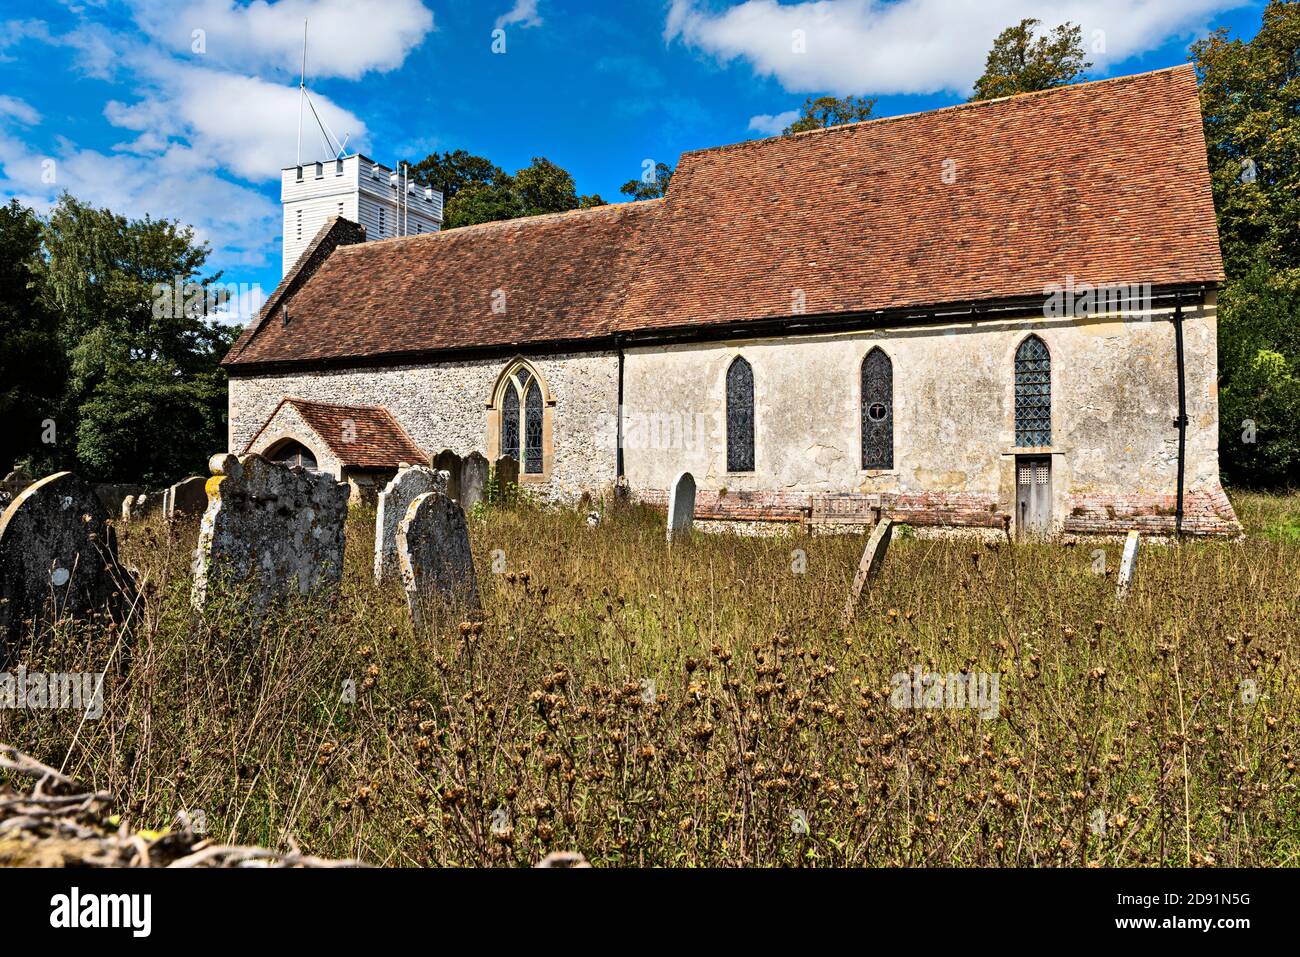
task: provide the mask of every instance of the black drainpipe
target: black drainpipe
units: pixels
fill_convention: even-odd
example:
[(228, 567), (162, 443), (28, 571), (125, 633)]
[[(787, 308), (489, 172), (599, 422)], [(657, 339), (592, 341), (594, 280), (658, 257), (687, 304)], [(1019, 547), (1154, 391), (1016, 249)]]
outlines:
[(616, 484), (624, 478), (623, 428), (624, 378), (624, 353), (621, 341), (616, 337), (615, 342), (618, 352), (617, 417), (616, 434), (617, 438), (616, 457)]
[(1174, 423), (1178, 430), (1177, 498), (1176, 505), (1176, 537), (1181, 537), (1184, 512), (1184, 485), (1186, 430), (1188, 419), (1186, 412), (1185, 373), (1182, 305), (1178, 304), (1175, 309), (1172, 321), (1174, 326), (1177, 370), (1178, 402), (1178, 414)]

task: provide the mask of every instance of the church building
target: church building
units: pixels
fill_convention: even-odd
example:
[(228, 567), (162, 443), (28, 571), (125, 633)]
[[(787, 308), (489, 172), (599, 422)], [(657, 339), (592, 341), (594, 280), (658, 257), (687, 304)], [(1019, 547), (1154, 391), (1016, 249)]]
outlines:
[[(685, 153), (664, 198), (440, 231), (441, 197), (421, 191), (393, 205), (384, 222), (423, 209), (422, 229), (376, 239), (377, 205), (368, 225), (348, 218), (357, 203), (308, 197), (313, 180), (286, 170), (286, 198), (316, 211), (321, 224), (291, 250), (286, 211), (286, 275), (227, 357), (230, 449), (295, 462), (362, 483), (381, 481), (402, 462), (431, 461), (441, 451), (515, 456), (530, 494), (556, 503), (620, 493), (663, 508), (675, 476), (688, 470), (698, 485), (696, 517), (740, 527), (762, 522), (853, 528), (879, 513), (921, 529), (963, 529), (988, 535), (1239, 534), (1239, 525), (1219, 482), (1215, 296), (1223, 272), (1194, 70), (1184, 67)], [(339, 177), (379, 197), (389, 175), (363, 160), (340, 166)]]

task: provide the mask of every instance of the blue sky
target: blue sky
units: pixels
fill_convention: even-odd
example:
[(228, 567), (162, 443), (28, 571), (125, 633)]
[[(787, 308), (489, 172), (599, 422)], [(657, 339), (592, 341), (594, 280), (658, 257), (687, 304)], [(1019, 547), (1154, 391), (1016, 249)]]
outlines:
[[(965, 100), (995, 34), (1025, 16), (1082, 25), (1095, 79), (1185, 63), (1188, 43), (1218, 25), (1248, 39), (1258, 27), (1263, 0), (817, 0), (810, 2), (691, 0), (478, 0), (452, 3), (435, 0), (62, 0), (4, 0), (0, 22), (0, 193), (45, 210), (64, 191), (124, 214), (172, 218), (191, 224), (213, 248), (211, 263), (229, 282), (257, 284), (268, 293), (279, 279), (279, 169), (295, 160), (302, 20), (310, 19), (308, 84), (330, 127), (352, 147), (386, 163), (462, 147), (512, 171), (543, 155), (573, 173), (580, 191), (619, 201), (618, 185), (640, 174), (645, 159), (675, 164), (680, 152), (778, 132), (808, 95), (875, 95), (880, 116), (931, 109)], [(322, 152), (307, 122), (304, 160)], [(493, 53), (493, 30), (504, 30), (505, 53)]]

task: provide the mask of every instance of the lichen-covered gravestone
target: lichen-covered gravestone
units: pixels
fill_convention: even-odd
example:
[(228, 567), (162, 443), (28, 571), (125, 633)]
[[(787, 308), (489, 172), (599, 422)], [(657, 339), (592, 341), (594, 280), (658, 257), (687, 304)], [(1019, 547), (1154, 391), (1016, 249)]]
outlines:
[(690, 472), (682, 472), (674, 480), (670, 489), (668, 508), (667, 539), (670, 543), (676, 539), (689, 535), (692, 527), (695, 507), (696, 483)]
[(490, 465), (486, 457), (477, 452), (473, 452), (464, 458), (461, 465), (459, 502), (467, 515), (471, 513), (475, 506), (484, 499), (490, 470)]
[(408, 467), (399, 470), (378, 497), (375, 528), (374, 581), (379, 585), (386, 577), (400, 575), (397, 557), (397, 531), (412, 501), (420, 495), (435, 491), (446, 495), (449, 482), (448, 473), (423, 466)]
[(239, 457), (227, 454), (214, 456), (209, 464), (214, 476), (207, 481), (208, 506), (203, 518), (194, 559), (193, 606), (201, 611), (222, 588), (234, 586), (258, 613), (280, 600), (295, 595), (307, 595), (338, 586), (342, 573), (349, 487), (324, 473), (314, 473), (273, 463), (256, 454)]
[(437, 471), (446, 471), (449, 476), (449, 484), (445, 494), (454, 501), (459, 501), (461, 492), (460, 483), (462, 464), (462, 458), (449, 449), (445, 449), (435, 457), (433, 468)]
[(416, 632), (425, 630), (435, 622), (438, 607), (453, 606), (477, 613), (481, 607), (465, 515), (459, 505), (437, 491), (419, 495), (411, 504), (399, 528), (397, 552), (409, 609)]
[(169, 519), (190, 515), (202, 515), (207, 505), (206, 479), (200, 476), (193, 476), (173, 485), (164, 492), (163, 507), (164, 516)]
[(31, 484), (14, 499), (0, 518), (0, 662), (8, 659), (27, 636), (29, 620), (40, 626), (63, 617), (84, 619), (101, 612), (121, 621), (135, 594), (131, 576), (118, 561), (116, 540), (108, 514), (94, 489), (69, 472), (60, 472)]

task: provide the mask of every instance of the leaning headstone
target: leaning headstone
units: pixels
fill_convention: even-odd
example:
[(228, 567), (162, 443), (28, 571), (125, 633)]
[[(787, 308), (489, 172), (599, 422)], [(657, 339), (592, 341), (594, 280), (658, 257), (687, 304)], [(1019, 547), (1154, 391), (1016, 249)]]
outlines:
[(875, 527), (869, 537), (857, 570), (850, 595), (843, 610), (842, 621), (847, 624), (854, 618), (856, 606), (862, 591), (869, 580), (877, 573), (885, 558), (892, 535), (892, 519), (882, 519)]
[(1140, 542), (1140, 536), (1138, 531), (1132, 530), (1128, 532), (1122, 554), (1118, 577), (1116, 595), (1117, 600), (1123, 600), (1126, 596), (1135, 574)]
[(425, 630), (435, 622), (435, 609), (441, 605), (460, 606), (471, 611), (481, 610), (476, 577), (465, 516), (459, 505), (438, 492), (427, 492), (412, 501), (398, 530), (397, 553), (410, 614), (417, 633)]
[(173, 485), (167, 489), (164, 495), (163, 513), (166, 518), (175, 518), (190, 515), (201, 515), (207, 508), (206, 478), (194, 476)]
[(693, 524), (696, 494), (696, 483), (690, 472), (682, 472), (674, 480), (670, 489), (668, 505), (667, 539), (670, 544), (675, 539), (689, 535)]
[(445, 494), (454, 501), (459, 501), (461, 492), (460, 483), (462, 460), (458, 455), (449, 449), (445, 449), (435, 458), (433, 468), (437, 471), (446, 471), (449, 476), (449, 485)]
[(460, 504), (467, 515), (471, 513), (475, 506), (484, 499), (489, 475), (490, 466), (486, 457), (477, 452), (472, 452), (462, 460), (459, 485), (460, 493)]
[(379, 495), (377, 504), (373, 571), (375, 583), (380, 584), (387, 577), (399, 574), (397, 558), (397, 533), (412, 501), (420, 495), (436, 491), (446, 495), (449, 481), (448, 473), (423, 466), (408, 467), (400, 470)]
[(248, 588), (247, 601), (259, 613), (280, 599), (295, 595), (306, 595), (335, 587), (342, 578), (348, 486), (327, 475), (289, 468), (254, 454), (241, 457), (224, 454), (214, 456), (209, 464), (214, 476), (207, 481), (208, 503), (202, 522), (193, 564), (194, 576), (192, 603), (200, 611), (217, 591), (230, 586)]
[(115, 535), (108, 514), (92, 487), (69, 472), (59, 472), (31, 484), (18, 495), (0, 517), (0, 662), (8, 659), (26, 636), (29, 620), (39, 626), (64, 617), (83, 619), (99, 612), (121, 620), (135, 593), (130, 575), (119, 562)]
[(493, 479), (498, 499), (503, 502), (511, 502), (517, 490), (519, 478), (519, 463), (517, 459), (511, 456), (501, 456), (496, 461), (493, 471)]

